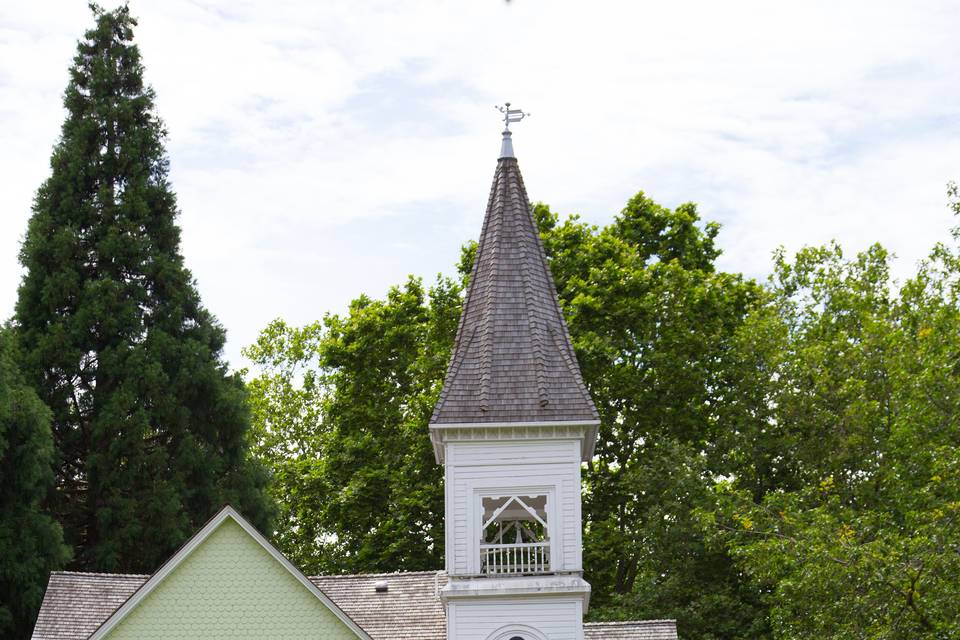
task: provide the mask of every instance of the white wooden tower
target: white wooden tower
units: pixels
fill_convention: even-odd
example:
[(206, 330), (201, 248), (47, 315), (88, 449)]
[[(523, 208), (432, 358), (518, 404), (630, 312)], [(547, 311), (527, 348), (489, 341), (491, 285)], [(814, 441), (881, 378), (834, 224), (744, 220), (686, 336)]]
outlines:
[[(599, 419), (577, 364), (512, 146), (510, 129), (505, 131), (451, 363), (429, 427), (437, 461), (445, 466), (445, 527), (447, 585), (441, 594), (447, 612), (447, 640), (583, 640), (582, 619), (589, 603), (590, 586), (582, 579), (581, 462), (592, 456)], [(508, 126), (525, 115), (507, 104), (504, 118)]]

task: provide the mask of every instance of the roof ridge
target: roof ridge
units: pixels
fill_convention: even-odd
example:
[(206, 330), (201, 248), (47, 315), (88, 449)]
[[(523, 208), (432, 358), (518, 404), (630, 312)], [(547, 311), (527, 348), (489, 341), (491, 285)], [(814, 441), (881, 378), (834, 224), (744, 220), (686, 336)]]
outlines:
[[(480, 412), (486, 412), (489, 408), (489, 397), (490, 365), (492, 346), (490, 339), (491, 326), (492, 304), (494, 289), (488, 286), (481, 304), (482, 310), (481, 322), (479, 328), (481, 332), (480, 355)], [(475, 259), (479, 264), (481, 256), (481, 249), (485, 247), (486, 233), (492, 234), (490, 249), (493, 257), (493, 279), (496, 280), (499, 275), (499, 244), (500, 234), (503, 223), (503, 205), (491, 204), (498, 209), (499, 217), (496, 221), (490, 215), (491, 227), (488, 231), (485, 221), (484, 230)], [(501, 176), (499, 170), (495, 179), (495, 183), (499, 183)], [(464, 317), (466, 311), (464, 307)]]
[[(570, 353), (572, 346), (571, 340), (564, 324), (563, 327), (565, 333), (563, 337), (557, 335), (556, 329), (552, 327), (549, 328), (549, 332), (561, 355), (562, 360), (573, 377), (575, 384), (589, 397), (589, 390), (587, 389), (577, 362), (575, 353)], [(591, 399), (591, 407), (594, 418), (598, 418), (599, 415)]]
[(307, 577), (311, 579), (341, 578), (375, 577), (396, 576), (438, 575), (447, 573), (443, 570), (426, 570), (424, 571), (403, 571), (376, 573), (337, 574), (310, 575)]
[[(545, 357), (543, 347), (543, 338), (538, 315), (538, 310), (532, 306), (534, 294), (535, 296), (531, 274), (522, 269), (521, 274), (524, 287), (524, 301), (528, 317), (528, 323), (531, 336), (534, 355), (534, 361), (539, 407), (545, 407), (549, 402), (549, 394), (546, 386), (545, 365)], [(528, 222), (532, 225), (534, 233), (537, 233), (536, 224), (526, 198), (521, 197), (521, 203), (527, 210), (529, 217)], [(519, 246), (523, 262), (527, 262), (527, 245), (530, 238), (525, 238), (521, 235)], [(522, 188), (522, 176), (518, 176), (518, 182)], [(546, 325), (546, 319), (542, 319), (544, 325)], [(524, 191), (521, 187), (521, 196)]]
[[(439, 397), (430, 418), (431, 424), (437, 420), (448, 399), (450, 388), (447, 382), (455, 377), (463, 360), (457, 358), (457, 351), (461, 344), (466, 327), (467, 305), (470, 299), (470, 290), (474, 287), (479, 267), (479, 241), (470, 272), (470, 277), (464, 292), (464, 300), (461, 306), (461, 312), (449, 362), (443, 380)], [(493, 205), (496, 189), (496, 180), (494, 180), (489, 193), (486, 210), (489, 211)], [(475, 337), (477, 327), (473, 325), (463, 349), (469, 348)], [(490, 217), (485, 215), (482, 224), (480, 237), (482, 241), (486, 233)]]
[[(441, 392), (431, 417), (431, 422), (435, 421), (434, 420), (445, 404), (448, 396), (449, 388), (445, 383), (441, 388)], [(461, 360), (452, 357), (444, 380), (455, 376), (460, 367)], [(466, 342), (465, 348), (469, 348), (473, 341), (478, 329), (474, 326), (471, 330)], [(458, 334), (457, 342), (459, 342), (459, 327)], [(461, 314), (461, 321), (462, 323), (463, 314)]]
[(106, 572), (80, 571), (56, 570), (49, 573), (52, 575), (70, 575), (90, 577), (113, 577), (136, 578), (149, 578), (151, 574), (122, 573)]
[(590, 625), (591, 626), (617, 626), (629, 624), (637, 624), (642, 625), (662, 623), (676, 623), (676, 619), (651, 619), (648, 620), (611, 621), (583, 622), (584, 626)]
[(296, 566), (285, 557), (272, 543), (229, 504), (226, 504), (196, 532), (169, 558), (135, 590), (89, 635), (88, 640), (99, 640), (109, 634), (143, 599), (147, 597), (171, 574), (202, 545), (226, 522), (231, 521), (238, 526), (275, 561), (283, 567), (298, 582), (306, 588), (337, 618), (361, 638), (365, 640), (372, 640), (368, 634)]

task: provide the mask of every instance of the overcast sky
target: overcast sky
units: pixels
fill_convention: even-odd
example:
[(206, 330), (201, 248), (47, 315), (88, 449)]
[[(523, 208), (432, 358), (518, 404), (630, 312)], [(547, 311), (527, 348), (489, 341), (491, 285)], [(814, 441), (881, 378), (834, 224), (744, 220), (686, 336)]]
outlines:
[[(157, 110), (168, 126), (172, 182), (179, 199), (184, 253), (207, 305), (228, 329), (227, 357), (235, 368), (246, 364), (239, 352), (275, 316), (300, 324), (337, 312), (362, 291), (378, 297), (410, 273), (428, 277), (451, 271), (461, 243), (478, 235), (499, 146), (500, 124), (493, 105), (508, 100), (534, 115), (515, 127), (514, 141), (531, 199), (605, 224), (638, 189), (667, 206), (695, 200), (705, 218), (721, 222), (722, 268), (765, 278), (773, 249), (838, 240), (851, 252), (878, 240), (898, 255), (897, 272), (902, 278), (956, 222), (946, 208), (945, 183), (960, 178), (960, 13), (956, 0), (896, 2), (641, 2), (498, 0), (440, 1), (131, 0), (148, 81), (157, 91)], [(21, 273), (16, 257), (35, 191), (49, 173), (49, 156), (64, 116), (61, 98), (75, 44), (93, 21), (83, 0), (0, 1), (0, 319), (11, 316)]]

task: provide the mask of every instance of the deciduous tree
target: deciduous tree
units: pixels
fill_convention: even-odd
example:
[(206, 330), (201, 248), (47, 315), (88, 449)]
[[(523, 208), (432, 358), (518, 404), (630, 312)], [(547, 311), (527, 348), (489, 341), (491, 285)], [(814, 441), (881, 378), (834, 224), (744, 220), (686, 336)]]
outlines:
[(760, 291), (754, 282), (715, 269), (717, 224), (703, 222), (693, 203), (666, 209), (639, 192), (606, 228), (597, 228), (571, 217), (560, 223), (558, 217), (542, 206), (536, 210), (561, 302), (584, 375), (602, 418), (595, 458), (587, 464), (584, 475), (584, 565), (593, 589), (591, 616), (602, 619), (645, 618), (676, 618), (681, 635), (692, 638), (758, 638), (765, 634), (765, 613), (757, 587), (744, 577), (724, 550), (712, 546), (695, 524), (694, 509), (712, 506), (709, 489), (723, 464), (714, 446), (726, 426), (717, 422), (717, 406), (725, 400), (727, 374), (725, 352)]
[(362, 296), (353, 302), (345, 315), (327, 315), (324, 320), (298, 329), (275, 320), (246, 352), (261, 372), (249, 382), (259, 453), (274, 469), (273, 495), (281, 510), (277, 543), (300, 566), (315, 572), (426, 570), (443, 565), (443, 506), (442, 470), (435, 462), (426, 427), (447, 363), (460, 310), (460, 286), (454, 281), (441, 279), (427, 292), (420, 281), (412, 278), (402, 286), (392, 288), (384, 301)]
[(769, 587), (773, 630), (781, 638), (952, 638), (960, 634), (956, 605), (960, 598), (960, 421), (960, 251), (941, 243), (911, 279), (898, 288), (890, 278), (890, 256), (877, 245), (849, 260), (836, 245), (802, 250), (793, 262), (778, 258), (768, 303), (750, 318), (739, 341), (740, 358), (754, 374), (743, 380), (754, 390), (735, 421), (741, 436), (729, 449), (742, 463), (720, 487), (721, 509), (702, 517), (717, 529), (744, 569)]
[[(603, 418), (596, 457), (585, 471), (585, 564), (593, 589), (593, 615), (600, 618), (677, 617), (686, 638), (756, 638), (765, 631), (765, 617), (755, 586), (742, 575), (724, 549), (710, 546), (694, 520), (694, 507), (711, 504), (717, 454), (712, 446), (719, 428), (715, 418), (724, 378), (724, 352), (760, 289), (753, 283), (715, 270), (717, 225), (702, 223), (693, 204), (668, 210), (639, 193), (608, 227), (598, 228), (572, 217), (563, 221), (542, 204), (534, 210), (584, 375)], [(460, 287), (443, 280), (426, 296), (416, 280), (378, 300), (360, 297), (345, 316), (328, 316), (323, 322), (296, 329), (275, 321), (248, 352), (262, 372), (250, 384), (263, 455), (276, 470), (275, 498), (285, 506), (280, 546), (310, 570), (355, 571), (440, 568), (442, 564), (442, 475), (431, 453), (427, 423), (445, 371), (461, 305)], [(466, 245), (458, 268), (463, 281), (469, 275), (476, 245)]]

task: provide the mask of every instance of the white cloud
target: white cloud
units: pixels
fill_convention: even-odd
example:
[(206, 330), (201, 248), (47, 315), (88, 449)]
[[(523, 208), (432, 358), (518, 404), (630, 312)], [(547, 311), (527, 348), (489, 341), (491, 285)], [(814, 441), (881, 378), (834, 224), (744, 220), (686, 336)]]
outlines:
[[(944, 183), (960, 176), (960, 84), (957, 72), (960, 19), (952, 2), (872, 3), (669, 2), (665, 3), (504, 0), (376, 2), (133, 1), (140, 23), (137, 34), (160, 114), (168, 124), (173, 183), (180, 199), (184, 251), (206, 302), (230, 330), (228, 357), (239, 366), (239, 349), (274, 315), (300, 323), (340, 309), (358, 292), (379, 293), (411, 272), (427, 275), (450, 270), (460, 242), (477, 235), (498, 145), (498, 125), (492, 105), (506, 98), (535, 114), (516, 128), (515, 143), (532, 197), (603, 223), (639, 188), (666, 204), (695, 200), (707, 218), (722, 220), (723, 268), (764, 276), (772, 250), (782, 243), (790, 249), (835, 238), (853, 250), (878, 240), (900, 255), (898, 273), (903, 274), (954, 224), (945, 206)], [(92, 21), (82, 3), (39, 0), (0, 7), (0, 171), (6, 180), (0, 195), (0, 317), (11, 314), (19, 275), (15, 256), (34, 192), (47, 173), (48, 156), (63, 117), (59, 102), (75, 42)]]

